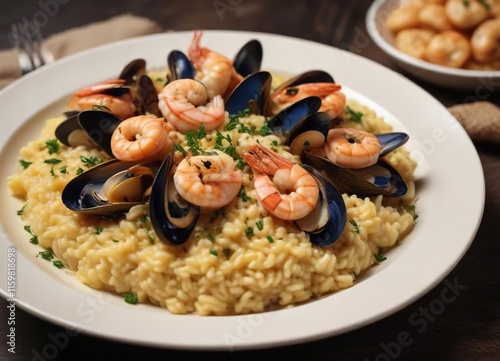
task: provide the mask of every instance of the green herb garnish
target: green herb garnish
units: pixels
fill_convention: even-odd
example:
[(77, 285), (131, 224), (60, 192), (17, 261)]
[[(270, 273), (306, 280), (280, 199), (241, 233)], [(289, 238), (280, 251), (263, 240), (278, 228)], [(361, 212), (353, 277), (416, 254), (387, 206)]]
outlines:
[(57, 139), (51, 139), (47, 141), (46, 140), (45, 145), (48, 150), (49, 154), (53, 154), (58, 152), (60, 149), (60, 145)]
[(83, 169), (79, 167), (76, 172), (76, 175), (78, 175), (84, 172), (84, 170)]
[(44, 259), (48, 261), (52, 260), (54, 257), (54, 255), (51, 249), (49, 249), (45, 251), (40, 251), (37, 256), (37, 257), (40, 256)]
[(262, 220), (258, 220), (256, 223), (257, 228), (261, 231), (263, 230), (263, 224)]
[(49, 164), (57, 164), (63, 161), (59, 160), (61, 159), (52, 158), (44, 160), (44, 163)]
[(90, 157), (81, 156), (80, 159), (83, 164), (89, 168), (101, 163), (102, 163), (102, 159), (96, 156), (88, 156)]
[(58, 268), (60, 269), (65, 267), (64, 266), (63, 262), (59, 260), (55, 260), (54, 262), (53, 260), (53, 265)]
[(25, 227), (24, 225), (24, 230), (28, 232), (32, 237), (30, 239), (30, 243), (35, 244), (35, 245), (38, 244), (38, 239), (36, 235), (32, 232), (30, 225), (26, 225)]
[(24, 168), (22, 169), (26, 169), (34, 162), (29, 162), (21, 159), (20, 161), (19, 161), (21, 165)]
[(264, 124), (260, 130), (259, 133), (261, 136), (265, 136), (271, 134), (271, 129), (269, 127), (267, 122), (264, 122)]
[(415, 205), (410, 205), (406, 208), (409, 214), (410, 213), (412, 216), (414, 221), (418, 218), (418, 214), (416, 214), (416, 210)]
[(376, 261), (379, 263), (380, 263), (386, 260), (388, 258), (386, 257), (382, 254), (382, 248), (379, 248), (378, 251), (378, 253), (374, 256)]
[(251, 227), (247, 227), (246, 229), (246, 233), (247, 237), (252, 237), (254, 234), (253, 228)]
[(217, 251), (213, 250), (215, 249), (210, 249), (210, 254), (211, 254), (217, 257), (218, 255)]
[(67, 173), (67, 166), (64, 166), (60, 168), (60, 172), (63, 174)]
[(349, 114), (350, 116), (350, 120), (354, 122), (360, 123), (361, 122), (364, 115), (363, 113), (359, 112), (354, 110), (348, 106), (347, 105), (345, 109), (348, 115)]
[(354, 228), (354, 232), (358, 234), (359, 234), (359, 226), (358, 226), (356, 221), (353, 219), (351, 219), (350, 222), (351, 226), (352, 224)]
[(18, 217), (19, 216), (22, 216), (24, 213), (24, 209), (26, 206), (25, 204), (20, 211), (19, 209), (17, 212)]
[(94, 233), (97, 235), (101, 234), (104, 229), (102, 226), (98, 226), (97, 228), (96, 226), (96, 229)]
[(238, 194), (237, 193), (237, 197), (241, 198), (245, 203), (251, 199), (247, 194), (245, 188), (242, 186)]
[(268, 237), (266, 237), (270, 243), (274, 243), (274, 240), (272, 236), (268, 235), (266, 236)]
[(136, 294), (134, 293), (125, 293), (121, 295), (123, 295), (124, 299), (125, 302), (130, 304), (134, 304), (134, 305), (138, 303), (138, 298)]

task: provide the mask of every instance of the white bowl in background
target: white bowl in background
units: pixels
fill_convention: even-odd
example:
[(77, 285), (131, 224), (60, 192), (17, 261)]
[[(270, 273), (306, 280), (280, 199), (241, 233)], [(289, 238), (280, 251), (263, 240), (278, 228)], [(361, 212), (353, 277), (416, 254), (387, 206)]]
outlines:
[(472, 70), (451, 68), (438, 65), (415, 58), (397, 49), (394, 45), (394, 37), (385, 25), (386, 20), (391, 12), (398, 8), (403, 1), (399, 0), (375, 0), (370, 7), (366, 16), (366, 25), (369, 34), (376, 44), (380, 48), (395, 60), (400, 67), (415, 76), (423, 80), (436, 85), (456, 90), (469, 91), (484, 93), (485, 91), (492, 92), (496, 89), (500, 89), (500, 70), (493, 71), (487, 70)]

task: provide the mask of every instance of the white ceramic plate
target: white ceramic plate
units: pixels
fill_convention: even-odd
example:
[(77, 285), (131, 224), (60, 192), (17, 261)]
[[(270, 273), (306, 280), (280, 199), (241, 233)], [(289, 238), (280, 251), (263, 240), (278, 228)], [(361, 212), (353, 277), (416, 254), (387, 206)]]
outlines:
[[(255, 38), (262, 42), (264, 50), (264, 68), (278, 70), (293, 74), (312, 69), (322, 69), (330, 72), (345, 89), (347, 95), (363, 102), (372, 107), (398, 130), (406, 131), (412, 137), (407, 145), (418, 162), (418, 222), (409, 236), (397, 248), (387, 253), (388, 260), (369, 270), (350, 288), (327, 297), (292, 308), (255, 315), (219, 317), (202, 317), (195, 315), (174, 315), (163, 309), (148, 305), (129, 305), (119, 296), (93, 290), (79, 283), (70, 272), (58, 269), (36, 255), (40, 249), (29, 243), (29, 234), (23, 230), (24, 224), (15, 213), (24, 204), (11, 196), (5, 181), (7, 176), (16, 172), (19, 148), (31, 139), (36, 138), (46, 118), (60, 114), (67, 96), (82, 86), (116, 76), (125, 64), (137, 57), (146, 58), (149, 67), (165, 66), (167, 52), (173, 49), (186, 50), (192, 36), (190, 32), (161, 34), (128, 40), (90, 50), (55, 63), (29, 74), (0, 92), (2, 111), (0, 190), (2, 224), (0, 258), (5, 266), (9, 247), (16, 246), (16, 296), (22, 308), (46, 320), (96, 336), (139, 344), (184, 349), (247, 349), (292, 344), (344, 333), (383, 318), (411, 303), (434, 287), (451, 271), (469, 247), (481, 219), (484, 202), (484, 180), (481, 166), (475, 149), (464, 131), (446, 109), (426, 92), (398, 74), (364, 58), (321, 44), (275, 35), (244, 32), (206, 31), (203, 41), (206, 45), (231, 57), (248, 40)], [(7, 273), (4, 267), (0, 275), (1, 294), (7, 298)]]
[(455, 69), (434, 64), (412, 57), (397, 49), (394, 45), (394, 37), (384, 25), (390, 13), (396, 9), (406, 1), (402, 0), (375, 0), (370, 7), (366, 16), (366, 24), (368, 32), (371, 37), (380, 48), (395, 60), (400, 67), (417, 77), (430, 83), (443, 87), (450, 88), (455, 90), (470, 91), (475, 94), (487, 92), (491, 93), (492, 89), (496, 89), (500, 88), (500, 70), (496, 71), (487, 71), (459, 69)]

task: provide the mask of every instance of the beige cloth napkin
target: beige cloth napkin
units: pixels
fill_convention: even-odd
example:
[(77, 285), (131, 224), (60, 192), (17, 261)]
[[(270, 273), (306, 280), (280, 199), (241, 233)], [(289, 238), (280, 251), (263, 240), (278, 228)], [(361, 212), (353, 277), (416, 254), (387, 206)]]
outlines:
[(459, 121), (467, 132), (472, 140), (476, 142), (496, 143), (500, 143), (500, 108), (491, 102), (483, 101), (477, 101), (477, 102), (455, 105), (448, 108), (454, 117)]
[[(48, 51), (52, 55), (54, 59), (58, 59), (85, 49), (104, 44), (128, 38), (162, 32), (163, 30), (158, 24), (149, 19), (128, 14), (123, 14), (104, 21), (91, 24), (86, 26), (74, 28), (51, 36), (44, 40), (44, 49)], [(18, 62), (17, 51), (14, 49), (0, 51), (0, 89), (21, 76), (21, 71)]]

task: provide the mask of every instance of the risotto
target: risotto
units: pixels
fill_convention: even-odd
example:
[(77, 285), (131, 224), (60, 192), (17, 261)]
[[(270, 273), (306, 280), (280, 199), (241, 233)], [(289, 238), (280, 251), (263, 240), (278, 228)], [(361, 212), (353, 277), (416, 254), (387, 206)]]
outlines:
[[(58, 265), (73, 271), (79, 280), (90, 287), (136, 298), (138, 302), (158, 305), (175, 314), (224, 315), (260, 312), (296, 304), (352, 286), (361, 272), (383, 260), (383, 250), (396, 245), (412, 228), (415, 221), (413, 173), (416, 166), (404, 146), (387, 155), (386, 160), (403, 176), (409, 187), (408, 195), (400, 199), (391, 199), (383, 196), (365, 197), (343, 194), (347, 212), (347, 223), (341, 238), (329, 247), (314, 247), (306, 233), (301, 231), (291, 222), (275, 218), (257, 202), (250, 169), (244, 167), (242, 179), (244, 192), (223, 209), (203, 211), (189, 240), (181, 246), (170, 246), (160, 241), (154, 232), (146, 205), (138, 205), (122, 216), (108, 218), (73, 212), (67, 209), (61, 201), (61, 194), (66, 184), (79, 173), (110, 157), (97, 148), (54, 146), (55, 128), (64, 119), (60, 117), (47, 120), (39, 139), (30, 142), (20, 150), (21, 167), (19, 173), (9, 177), (8, 185), (14, 195), (26, 201), (20, 215), (36, 241), (56, 258)], [(343, 125), (377, 133), (389, 132), (392, 128), (366, 106), (348, 99)], [(217, 129), (224, 135), (231, 134), (237, 153), (242, 154), (255, 140), (294, 162), (299, 162), (299, 158), (289, 152), (282, 139), (275, 135), (253, 135), (224, 130), (230, 118), (226, 117), (226, 122)], [(239, 120), (247, 127), (258, 130), (264, 126), (265, 117), (250, 115)], [(200, 142), (202, 148), (212, 148), (216, 138), (216, 130), (207, 132)], [(171, 130), (170, 137), (177, 143), (186, 146), (185, 135)], [(353, 113), (362, 114), (362, 121), (350, 121)], [(176, 152), (177, 160), (183, 156)]]

